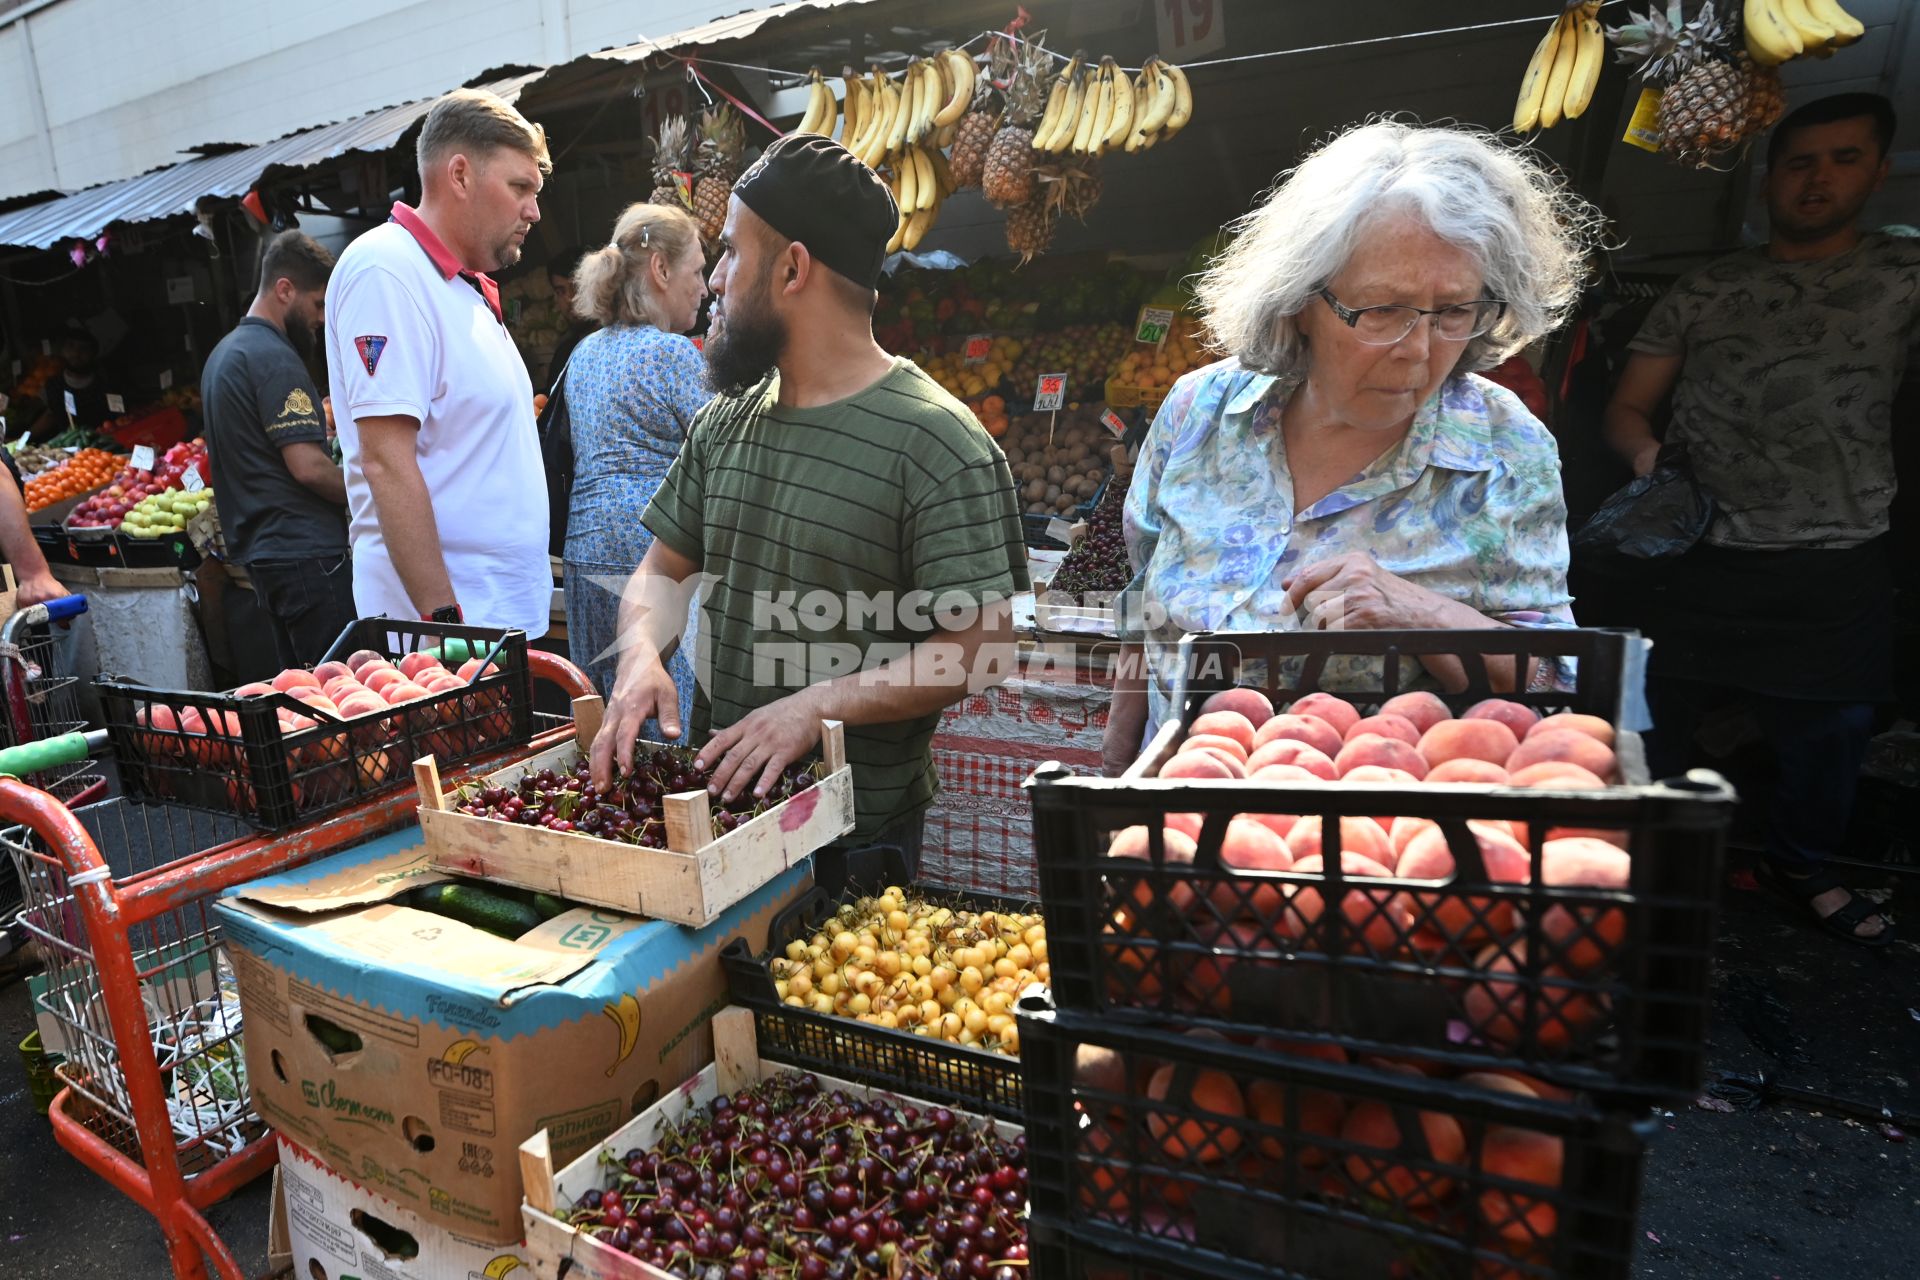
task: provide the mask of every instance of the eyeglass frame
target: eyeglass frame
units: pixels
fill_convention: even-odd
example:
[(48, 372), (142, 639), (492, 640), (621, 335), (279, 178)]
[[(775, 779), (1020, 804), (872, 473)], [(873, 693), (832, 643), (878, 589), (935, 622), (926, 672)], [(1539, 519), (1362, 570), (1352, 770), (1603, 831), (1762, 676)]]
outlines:
[[(1446, 338), (1447, 341), (1470, 341), (1487, 333), (1503, 319), (1508, 304), (1504, 300), (1493, 298), (1477, 299), (1436, 309), (1425, 309), (1403, 304), (1383, 304), (1355, 309), (1345, 306), (1331, 292), (1330, 288), (1324, 286), (1316, 290), (1316, 296), (1325, 302), (1338, 318), (1355, 332), (1356, 340), (1366, 345), (1391, 346), (1405, 340), (1425, 317), (1438, 316), (1462, 307), (1476, 307), (1492, 305), (1497, 308), (1486, 328), (1462, 338)], [(1374, 342), (1357, 337), (1357, 323), (1360, 317), (1369, 312), (1386, 310), (1411, 311), (1416, 312), (1415, 318), (1399, 336), (1387, 342)]]

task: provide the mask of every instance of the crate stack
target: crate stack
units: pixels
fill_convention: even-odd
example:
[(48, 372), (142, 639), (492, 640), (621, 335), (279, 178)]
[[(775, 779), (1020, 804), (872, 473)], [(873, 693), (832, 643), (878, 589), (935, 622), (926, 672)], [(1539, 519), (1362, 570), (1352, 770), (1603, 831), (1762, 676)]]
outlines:
[[(1618, 725), (1637, 637), (1622, 632), (1327, 633), (1191, 638), (1182, 645), (1170, 722), (1127, 776), (1108, 780), (1043, 769), (1030, 784), (1052, 967), (1051, 998), (1021, 1007), (1035, 1280), (1125, 1277), (1628, 1277), (1651, 1104), (1692, 1097), (1702, 1074), (1717, 893), (1733, 792), (1711, 773), (1652, 784), (1635, 735), (1618, 732), (1619, 780), (1594, 787), (1159, 778), (1209, 697), (1225, 687), (1258, 687), (1279, 712), (1336, 675), (1344, 698), (1368, 716), (1436, 656), (1462, 660), (1469, 689), (1444, 699), (1455, 715), (1491, 695), (1488, 657), (1554, 661), (1579, 672), (1569, 691), (1500, 695), (1542, 712), (1582, 712)], [(1449, 869), (1404, 879), (1362, 853), (1423, 830)]]

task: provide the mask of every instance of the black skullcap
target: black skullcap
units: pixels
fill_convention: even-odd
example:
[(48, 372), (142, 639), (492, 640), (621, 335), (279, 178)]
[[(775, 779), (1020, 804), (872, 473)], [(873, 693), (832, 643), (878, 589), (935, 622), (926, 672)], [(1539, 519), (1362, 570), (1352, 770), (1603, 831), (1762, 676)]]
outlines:
[(898, 209), (887, 185), (845, 147), (818, 134), (789, 134), (773, 142), (733, 186), (733, 194), (785, 238), (802, 243), (817, 261), (857, 284), (871, 288), (877, 283), (887, 244), (898, 227)]

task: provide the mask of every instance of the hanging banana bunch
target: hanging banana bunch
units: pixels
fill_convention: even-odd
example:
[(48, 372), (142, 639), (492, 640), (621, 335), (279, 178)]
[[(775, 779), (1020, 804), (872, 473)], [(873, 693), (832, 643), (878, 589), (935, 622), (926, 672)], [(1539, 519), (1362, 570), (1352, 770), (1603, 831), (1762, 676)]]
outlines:
[(1555, 126), (1563, 120), (1578, 118), (1591, 102), (1605, 53), (1605, 36), (1597, 17), (1601, 0), (1580, 0), (1559, 15), (1536, 48), (1523, 78), (1513, 123), (1517, 133)]
[(795, 131), (802, 134), (813, 133), (831, 137), (839, 118), (838, 100), (816, 66), (809, 73), (809, 105)]
[(1757, 64), (1772, 67), (1803, 55), (1828, 57), (1837, 49), (1862, 38), (1866, 28), (1835, 0), (1745, 0), (1743, 12), (1746, 49)]

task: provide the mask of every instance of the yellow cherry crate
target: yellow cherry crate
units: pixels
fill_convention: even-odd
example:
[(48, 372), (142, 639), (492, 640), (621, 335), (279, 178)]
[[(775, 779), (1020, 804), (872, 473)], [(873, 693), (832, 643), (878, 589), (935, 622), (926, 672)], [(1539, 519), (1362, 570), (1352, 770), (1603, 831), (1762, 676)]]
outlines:
[[(854, 828), (854, 794), (841, 721), (822, 721), (822, 751), (826, 772), (814, 785), (718, 837), (707, 791), (695, 790), (662, 798), (668, 848), (654, 849), (576, 832), (560, 832), (462, 813), (453, 808), (456, 796), (443, 792), (436, 762), (430, 756), (414, 762), (420, 822), (432, 869), (556, 895), (570, 901), (702, 928), (786, 869)], [(527, 774), (568, 771), (589, 752), (605, 711), (598, 696), (575, 700), (576, 739), (483, 777), (475, 786), (514, 789)]]

